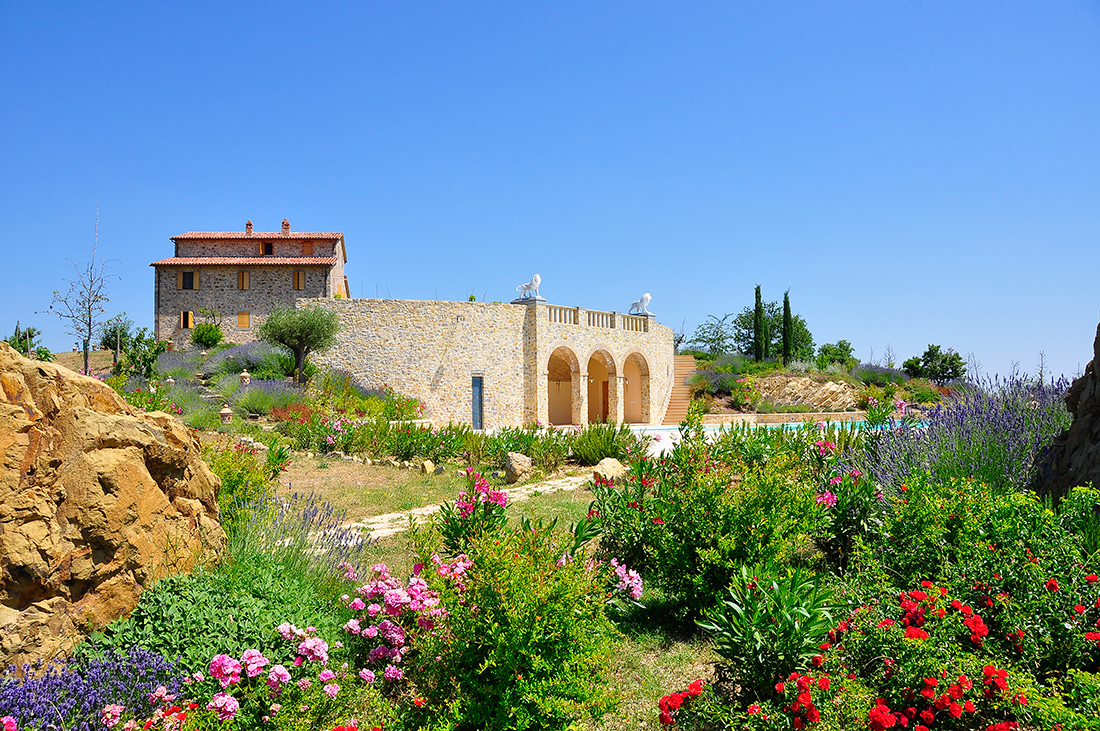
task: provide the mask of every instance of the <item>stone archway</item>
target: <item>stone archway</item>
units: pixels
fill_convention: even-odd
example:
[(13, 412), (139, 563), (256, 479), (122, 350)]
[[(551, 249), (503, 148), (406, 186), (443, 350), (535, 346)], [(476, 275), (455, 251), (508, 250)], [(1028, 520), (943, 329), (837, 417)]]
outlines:
[(618, 375), (614, 359), (607, 350), (596, 350), (590, 357), (587, 364), (587, 387), (588, 402), (587, 417), (588, 423), (611, 422), (619, 422), (618, 406), (619, 398)]
[(579, 387), (581, 374), (577, 357), (568, 347), (563, 346), (554, 350), (549, 358), (547, 368), (547, 389), (548, 421), (550, 425), (570, 425), (576, 423), (575, 418), (579, 405), (579, 394), (575, 393)]
[(650, 373), (648, 362), (640, 353), (635, 352), (626, 357), (624, 364), (623, 372), (624, 380), (623, 390), (624, 396), (624, 421), (628, 423), (651, 423)]

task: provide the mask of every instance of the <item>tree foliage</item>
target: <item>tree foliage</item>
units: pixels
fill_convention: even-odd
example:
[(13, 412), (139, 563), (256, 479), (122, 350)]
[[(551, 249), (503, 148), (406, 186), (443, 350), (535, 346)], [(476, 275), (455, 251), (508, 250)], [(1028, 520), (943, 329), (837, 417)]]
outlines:
[(291, 350), (295, 358), (295, 373), (299, 382), (305, 383), (305, 363), (310, 353), (332, 347), (336, 342), (336, 336), (340, 327), (339, 316), (334, 312), (316, 306), (300, 309), (275, 309), (257, 329), (259, 340), (282, 345)]
[(767, 337), (765, 316), (760, 285), (756, 285), (755, 292), (755, 304), (753, 314), (753, 325), (752, 352), (754, 360), (758, 362), (762, 361), (767, 353), (768, 348), (766, 346), (765, 341)]
[[(791, 359), (811, 361), (815, 356), (815, 343), (805, 321), (801, 316), (791, 313)], [(753, 307), (746, 307), (732, 320), (731, 331), (733, 344), (738, 351), (747, 355), (753, 353), (754, 311)], [(782, 354), (783, 312), (778, 302), (764, 302), (763, 306), (765, 320), (768, 324), (768, 332), (773, 337), (768, 351)]]
[(124, 351), (131, 346), (135, 333), (135, 323), (123, 312), (107, 321), (102, 329), (99, 344), (104, 349)]
[(966, 365), (961, 355), (950, 348), (943, 352), (940, 345), (930, 344), (922, 356), (914, 356), (903, 363), (903, 369), (911, 378), (926, 378), (938, 384), (942, 384), (963, 378), (966, 372)]
[(157, 358), (168, 349), (168, 342), (154, 338), (146, 328), (140, 328), (130, 336), (128, 344), (123, 349), (120, 357), (113, 367), (112, 372), (118, 374), (139, 376), (148, 380), (155, 376)]
[(851, 343), (846, 340), (839, 340), (836, 344), (829, 343), (823, 344), (820, 348), (818, 354), (818, 368), (823, 370), (832, 364), (836, 363), (848, 368), (853, 367), (856, 363), (854, 356), (854, 349)]
[(697, 327), (689, 343), (702, 349), (713, 355), (719, 355), (729, 352), (734, 342), (734, 335), (730, 321), (733, 313), (729, 313), (720, 318), (714, 315), (709, 315), (706, 321)]
[(784, 366), (789, 365), (792, 359), (793, 347), (793, 325), (791, 308), (789, 294), (789, 290), (784, 293), (782, 320), (782, 357)]
[(18, 352), (28, 357), (47, 362), (53, 361), (54, 357), (48, 348), (35, 344), (35, 339), (41, 334), (39, 330), (30, 325), (22, 329), (17, 322), (16, 328), (7, 342)]

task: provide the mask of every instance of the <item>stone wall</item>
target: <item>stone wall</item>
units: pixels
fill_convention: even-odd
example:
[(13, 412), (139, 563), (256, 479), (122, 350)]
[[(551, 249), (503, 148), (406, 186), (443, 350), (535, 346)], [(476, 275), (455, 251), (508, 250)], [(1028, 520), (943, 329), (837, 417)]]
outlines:
[[(200, 309), (207, 308), (220, 312), (222, 329), (228, 342), (242, 343), (255, 340), (255, 330), (274, 306), (293, 307), (297, 299), (332, 296), (335, 276), (327, 265), (311, 267), (300, 266), (240, 267), (219, 266), (183, 267), (156, 267), (156, 309), (155, 332), (157, 338), (171, 341), (178, 346), (190, 341), (191, 331), (180, 328), (182, 311), (194, 311), (196, 323), (201, 322)], [(177, 271), (198, 271), (200, 287), (196, 290), (177, 290)], [(238, 290), (238, 271), (249, 271), (249, 290)], [(302, 290), (293, 290), (293, 271), (303, 271), (305, 279)], [(250, 328), (238, 329), (238, 312), (250, 312)]]
[(349, 371), (361, 385), (379, 388), (385, 383), (400, 393), (420, 400), (425, 406), (425, 417), (438, 424), (472, 422), (472, 377), (483, 377), (483, 427), (522, 424), (525, 381), (522, 334), (525, 309), (507, 304), (363, 299), (318, 299), (301, 301), (300, 306), (318, 305), (338, 312), (343, 323), (336, 348), (312, 356), (316, 363)]
[(343, 257), (343, 245), (341, 241), (333, 239), (322, 239), (318, 240), (294, 238), (286, 238), (281, 234), (276, 234), (271, 237), (256, 236), (249, 239), (236, 238), (230, 239), (184, 239), (175, 242), (175, 257), (254, 257), (263, 255), (262, 243), (273, 243), (273, 256), (282, 257), (297, 257), (306, 256), (304, 244), (312, 244), (312, 256), (323, 257), (337, 256), (341, 261)]
[[(300, 300), (299, 306), (318, 304), (339, 313), (343, 326), (336, 348), (314, 357), (318, 363), (350, 371), (362, 385), (378, 387), (385, 383), (401, 393), (420, 399), (425, 405), (425, 417), (438, 424), (453, 422), (470, 423), (472, 416), (471, 378), (481, 376), (484, 384), (484, 428), (549, 421), (549, 361), (555, 351), (568, 359), (574, 424), (588, 423), (588, 362), (595, 356), (607, 365), (610, 390), (610, 420), (622, 422), (629, 397), (643, 401), (636, 411), (646, 423), (661, 424), (672, 390), (673, 336), (671, 329), (657, 324), (655, 318), (631, 318), (618, 313), (598, 313), (599, 326), (590, 326), (586, 309), (549, 307), (542, 299), (521, 304), (360, 299)], [(628, 358), (636, 365), (642, 380), (632, 388), (623, 379)], [(568, 322), (554, 322), (566, 309)]]

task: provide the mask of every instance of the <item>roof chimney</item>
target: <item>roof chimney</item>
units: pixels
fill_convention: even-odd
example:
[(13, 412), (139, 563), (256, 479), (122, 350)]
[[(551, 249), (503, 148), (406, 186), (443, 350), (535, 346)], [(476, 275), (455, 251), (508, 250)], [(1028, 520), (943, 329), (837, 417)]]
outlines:
[(282, 231), (283, 235), (290, 235), (290, 224), (288, 219), (284, 218), (282, 225)]
[(250, 219), (246, 223), (245, 229), (245, 233), (249, 235), (253, 234), (253, 225)]

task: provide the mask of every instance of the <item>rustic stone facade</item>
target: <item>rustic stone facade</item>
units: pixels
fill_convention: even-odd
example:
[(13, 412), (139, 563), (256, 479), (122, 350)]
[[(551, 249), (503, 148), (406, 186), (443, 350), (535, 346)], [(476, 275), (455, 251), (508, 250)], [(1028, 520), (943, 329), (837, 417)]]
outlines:
[(293, 307), (298, 298), (328, 298), (350, 296), (344, 270), (347, 255), (342, 233), (299, 233), (290, 231), (289, 221), (284, 220), (282, 232), (254, 232), (249, 221), (244, 232), (190, 232), (173, 238), (175, 252), (172, 258), (155, 262), (155, 337), (184, 346), (191, 338), (191, 326), (205, 320), (200, 310), (217, 311), (226, 341), (240, 343), (255, 340), (255, 329), (275, 307)]
[(548, 305), (545, 300), (533, 299), (514, 304), (362, 299), (320, 299), (298, 301), (299, 306), (319, 305), (337, 311), (343, 325), (336, 348), (314, 356), (318, 363), (349, 371), (361, 384), (378, 387), (386, 383), (400, 393), (422, 400), (426, 417), (436, 423), (474, 423), (474, 378), (482, 384), (482, 427), (517, 426), (533, 422), (583, 425), (592, 420), (660, 424), (671, 394), (673, 366), (673, 333), (654, 318)]

